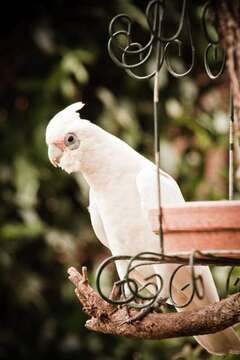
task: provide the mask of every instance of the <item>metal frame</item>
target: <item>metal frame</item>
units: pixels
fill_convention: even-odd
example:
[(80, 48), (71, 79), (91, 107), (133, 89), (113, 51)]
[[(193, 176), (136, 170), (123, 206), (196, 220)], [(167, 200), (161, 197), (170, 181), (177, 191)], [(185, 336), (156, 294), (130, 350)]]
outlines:
[[(170, 36), (165, 36), (163, 32), (163, 24), (166, 6), (164, 0), (150, 0), (146, 8), (146, 17), (149, 29), (149, 39), (144, 45), (134, 41), (132, 31), (132, 20), (127, 14), (120, 14), (116, 16), (110, 21), (109, 30), (108, 52), (114, 63), (126, 71), (128, 75), (137, 80), (147, 80), (154, 77), (153, 106), (154, 130), (154, 144), (158, 197), (159, 223), (159, 253), (147, 252), (140, 253), (135, 256), (111, 256), (102, 263), (97, 271), (96, 286), (101, 297), (108, 302), (115, 305), (125, 305), (146, 310), (159, 307), (167, 301), (161, 298), (161, 292), (163, 288), (164, 280), (160, 275), (154, 274), (145, 278), (146, 284), (142, 287), (131, 276), (132, 271), (138, 267), (147, 265), (172, 263), (179, 264), (171, 276), (169, 284), (169, 300), (176, 308), (183, 308), (190, 304), (194, 296), (201, 298), (205, 295), (202, 276), (196, 276), (194, 266), (198, 264), (205, 265), (240, 266), (240, 259), (229, 257), (221, 257), (196, 250), (189, 257), (169, 256), (164, 253), (164, 237), (162, 225), (162, 215), (160, 183), (160, 144), (158, 118), (159, 96), (159, 73), (164, 63), (170, 74), (177, 78), (183, 77), (190, 73), (195, 64), (195, 49), (192, 37), (187, 0), (183, 0), (177, 30)], [(208, 0), (203, 8), (202, 17), (203, 30), (208, 43), (204, 52), (204, 67), (209, 78), (213, 80), (218, 78), (224, 70), (226, 58), (225, 51), (221, 49), (219, 39), (214, 39), (209, 32), (208, 25), (209, 21), (214, 25), (214, 19), (210, 17), (212, 3)], [(116, 285), (121, 287), (122, 298), (114, 299), (110, 296), (106, 296), (102, 290), (101, 280), (103, 271), (111, 264), (118, 260), (128, 261), (127, 271), (123, 280), (119, 280)], [(182, 290), (191, 287), (191, 295), (183, 305), (175, 302), (172, 292), (174, 280), (178, 272), (184, 265), (190, 267), (191, 275), (191, 282), (185, 285)], [(178, 49), (178, 56), (182, 56), (182, 47), (183, 41), (181, 37), (183, 31), (187, 31), (191, 52), (191, 61), (186, 70), (180, 73), (173, 69), (168, 49), (176, 45)], [(234, 107), (232, 93), (230, 96), (229, 156), (229, 200), (233, 199), (233, 155)], [(145, 65), (151, 56), (155, 56), (155, 67), (153, 71), (147, 74), (140, 74), (139, 70), (145, 70)], [(212, 72), (209, 56), (211, 51), (214, 55), (214, 60), (221, 59), (221, 65), (216, 73)], [(226, 281), (228, 293), (234, 267), (232, 267)], [(125, 39), (125, 47), (121, 46), (118, 41), (120, 37)], [(143, 292), (151, 286), (152, 294)], [(239, 282), (239, 278), (234, 283), (236, 287)]]

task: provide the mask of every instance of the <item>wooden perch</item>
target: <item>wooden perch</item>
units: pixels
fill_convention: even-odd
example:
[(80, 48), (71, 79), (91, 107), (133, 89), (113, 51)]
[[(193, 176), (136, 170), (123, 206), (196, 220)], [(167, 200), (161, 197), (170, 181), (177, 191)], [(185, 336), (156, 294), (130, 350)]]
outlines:
[(111, 305), (102, 299), (88, 283), (86, 268), (82, 268), (82, 275), (74, 267), (68, 269), (69, 279), (76, 287), (75, 292), (84, 310), (91, 318), (86, 323), (86, 327), (91, 330), (108, 334), (144, 339), (161, 339), (185, 336), (192, 336), (213, 333), (220, 331), (239, 322), (240, 320), (240, 293), (232, 295), (225, 299), (213, 304), (206, 306), (195, 311), (186, 311), (178, 313), (148, 313), (142, 320), (131, 323), (126, 323), (129, 316), (134, 316), (140, 312), (134, 309), (129, 309), (129, 315), (124, 307), (121, 308)]

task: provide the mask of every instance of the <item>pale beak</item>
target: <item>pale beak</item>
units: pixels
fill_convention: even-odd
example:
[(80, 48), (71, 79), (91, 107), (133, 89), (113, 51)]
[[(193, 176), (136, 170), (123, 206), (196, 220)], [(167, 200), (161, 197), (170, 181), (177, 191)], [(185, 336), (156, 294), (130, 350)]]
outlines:
[(50, 159), (50, 161), (54, 167), (58, 167), (59, 163), (59, 159), (57, 158), (52, 158), (54, 159)]
[(48, 148), (48, 156), (50, 161), (54, 167), (58, 167), (60, 162), (60, 160), (63, 154), (63, 147), (62, 149), (58, 146), (55, 144), (50, 144)]

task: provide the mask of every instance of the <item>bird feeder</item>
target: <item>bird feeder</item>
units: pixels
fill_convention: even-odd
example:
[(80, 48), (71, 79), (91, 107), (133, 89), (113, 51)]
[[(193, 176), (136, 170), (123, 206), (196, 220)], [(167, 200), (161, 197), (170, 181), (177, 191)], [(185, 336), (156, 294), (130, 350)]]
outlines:
[[(165, 206), (161, 204), (160, 151), (159, 120), (158, 116), (159, 98), (159, 74), (164, 64), (168, 72), (176, 78), (180, 78), (190, 73), (195, 63), (195, 49), (192, 37), (190, 19), (188, 11), (187, 0), (183, 0), (180, 13), (177, 29), (174, 34), (168, 36), (164, 35), (165, 17), (165, 0), (150, 0), (146, 9), (146, 19), (150, 31), (149, 39), (144, 45), (133, 40), (132, 21), (128, 15), (122, 14), (115, 16), (110, 23), (109, 30), (108, 52), (114, 63), (126, 71), (128, 75), (137, 80), (144, 80), (154, 78), (153, 104), (154, 136), (155, 140), (154, 145), (158, 198), (158, 207), (149, 211), (149, 220), (153, 232), (159, 235), (159, 253), (146, 252), (132, 256), (121, 255), (108, 258), (100, 265), (97, 276), (97, 288), (99, 295), (94, 295), (86, 284), (84, 291), (88, 293), (90, 300), (96, 297), (95, 305), (86, 304), (86, 297), (81, 296), (83, 289), (78, 287), (79, 281), (83, 284), (87, 282), (85, 269), (82, 276), (74, 269), (70, 269), (70, 278), (77, 288), (77, 295), (85, 307), (91, 308), (90, 314), (93, 318), (89, 327), (95, 330), (118, 335), (124, 335), (143, 338), (157, 338), (153, 331), (151, 337), (142, 324), (134, 325), (125, 323), (122, 327), (113, 325), (116, 318), (111, 324), (108, 309), (111, 313), (115, 305), (125, 305), (135, 309), (134, 315), (138, 320), (153, 309), (159, 306), (159, 297), (165, 280), (158, 276), (159, 285), (151, 296), (143, 296), (141, 292), (149, 286), (153, 286), (153, 279), (156, 275), (148, 276), (146, 285), (140, 288), (131, 276), (132, 271), (138, 267), (150, 264), (158, 264), (173, 263), (179, 265), (172, 275), (170, 281), (169, 297), (177, 308), (189, 305), (195, 295), (201, 298), (205, 295), (202, 288), (201, 276), (196, 276), (194, 270), (195, 264), (208, 265), (240, 265), (240, 201), (233, 201), (233, 187), (234, 169), (233, 164), (234, 106), (231, 88), (229, 98), (230, 105), (229, 124), (229, 200), (215, 201), (186, 202), (182, 204)], [(222, 300), (219, 304), (209, 305), (206, 309), (206, 315), (211, 309), (216, 315), (221, 307), (221, 319), (216, 323), (218, 317), (210, 324), (204, 316), (205, 312), (193, 311), (185, 319), (183, 313), (175, 314), (160, 314), (157, 323), (160, 324), (156, 332), (159, 338), (166, 338), (175, 336), (194, 335), (204, 334), (221, 330), (239, 321), (240, 296), (238, 292), (234, 298)], [(226, 58), (225, 51), (221, 48), (219, 39), (213, 39), (208, 29), (208, 22), (214, 20), (209, 15), (212, 11), (212, 2), (207, 2), (203, 8), (202, 17), (203, 29), (208, 43), (204, 53), (204, 64), (207, 75), (213, 80), (217, 79), (223, 72)], [(124, 297), (119, 299), (115, 288), (110, 296), (105, 295), (101, 285), (102, 274), (106, 267), (119, 260), (124, 260), (129, 262), (125, 277), (117, 283), (121, 288)], [(171, 287), (177, 272), (183, 266), (189, 266), (192, 276), (191, 284), (192, 292), (187, 302), (183, 305), (176, 304), (171, 295)], [(170, 57), (170, 49), (176, 48), (180, 57), (183, 43), (182, 36), (183, 32), (187, 33), (190, 51), (190, 60), (186, 69), (181, 72), (175, 70)], [(213, 50), (220, 63), (218, 70), (213, 72), (209, 59), (209, 55)], [(147, 75), (140, 72), (148, 60), (154, 57), (154, 67)], [(196, 318), (197, 326), (193, 329), (186, 320)], [(224, 306), (232, 310), (231, 315), (224, 319)], [(132, 295), (124, 295), (124, 287), (127, 284)], [(151, 322), (152, 330), (156, 326), (156, 317)], [(233, 270), (231, 270), (227, 282), (228, 286)], [(105, 316), (96, 304), (101, 304)], [(120, 314), (121, 309), (114, 314)], [(176, 321), (179, 326), (176, 330)], [(171, 320), (174, 324), (171, 328)]]
[[(195, 202), (187, 202), (180, 205), (162, 207), (162, 223), (164, 238), (165, 251), (167, 255), (181, 256), (187, 258), (196, 249), (200, 251), (202, 257), (209, 255), (217, 257), (228, 257), (234, 259), (240, 259), (240, 201), (197, 201)], [(152, 226), (153, 231), (156, 235), (160, 233), (159, 216), (160, 215), (158, 209), (152, 209), (149, 214), (149, 220)]]

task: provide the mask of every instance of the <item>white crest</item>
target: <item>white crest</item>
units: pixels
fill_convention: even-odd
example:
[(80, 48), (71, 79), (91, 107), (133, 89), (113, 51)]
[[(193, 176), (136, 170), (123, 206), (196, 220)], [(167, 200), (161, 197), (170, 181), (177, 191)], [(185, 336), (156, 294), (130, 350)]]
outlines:
[(68, 112), (77, 112), (83, 108), (85, 104), (81, 102), (78, 102), (74, 103), (70, 105), (63, 110), (62, 111), (66, 112), (70, 111)]
[(46, 132), (46, 139), (47, 145), (61, 134), (65, 134), (64, 133), (69, 124), (73, 123), (75, 121), (78, 123), (80, 116), (78, 112), (82, 109), (85, 104), (81, 102), (77, 102), (68, 106), (59, 112), (52, 118), (47, 127)]

